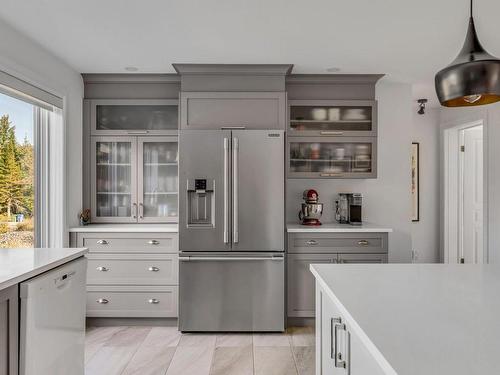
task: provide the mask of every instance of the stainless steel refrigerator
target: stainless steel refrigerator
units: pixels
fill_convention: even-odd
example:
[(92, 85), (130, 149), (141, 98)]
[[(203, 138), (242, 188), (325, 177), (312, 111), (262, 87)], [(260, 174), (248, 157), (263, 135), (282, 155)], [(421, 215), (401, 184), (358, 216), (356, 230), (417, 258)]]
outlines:
[(179, 330), (184, 331), (284, 331), (284, 313), (284, 135), (283, 131), (261, 130), (181, 130), (179, 142), (180, 163), (179, 168), (179, 276), (180, 280), (179, 309)]

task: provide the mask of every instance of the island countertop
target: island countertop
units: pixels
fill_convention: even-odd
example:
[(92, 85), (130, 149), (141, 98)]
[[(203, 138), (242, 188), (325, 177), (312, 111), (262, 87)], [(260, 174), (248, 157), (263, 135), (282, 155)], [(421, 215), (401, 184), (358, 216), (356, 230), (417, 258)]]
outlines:
[(389, 233), (393, 231), (392, 229), (379, 225), (371, 223), (363, 223), (360, 225), (356, 225), (333, 223), (324, 223), (319, 226), (312, 226), (302, 225), (298, 223), (287, 223), (287, 232), (292, 233), (361, 233)]
[(443, 375), (498, 374), (500, 367), (498, 356), (500, 345), (500, 325), (498, 321), (500, 314), (500, 267), (492, 265), (419, 265), (411, 264), (362, 265), (358, 264), (338, 265), (317, 264), (309, 266), (319, 285), (323, 288), (386, 374), (413, 375), (430, 374)]
[(85, 248), (38, 248), (36, 249), (0, 249), (0, 290), (21, 282), (80, 257), (89, 251)]

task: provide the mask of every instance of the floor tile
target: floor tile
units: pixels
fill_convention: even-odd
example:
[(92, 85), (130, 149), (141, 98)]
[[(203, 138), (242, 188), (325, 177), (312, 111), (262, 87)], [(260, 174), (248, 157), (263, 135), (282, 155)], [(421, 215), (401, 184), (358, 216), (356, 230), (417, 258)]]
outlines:
[(201, 334), (183, 333), (181, 337), (178, 346), (201, 346), (214, 347), (216, 340), (216, 334)]
[(214, 355), (211, 368), (210, 375), (253, 375), (253, 349), (251, 345), (244, 347), (219, 347), (215, 349)]
[(106, 343), (105, 346), (119, 347), (124, 346), (129, 346), (137, 348), (144, 340), (148, 334), (151, 330), (151, 327), (127, 327), (126, 329), (120, 330), (113, 335), (111, 337)]
[(253, 340), (254, 346), (290, 346), (290, 342), (289, 337), (287, 333), (264, 333), (260, 334), (253, 334)]
[(86, 330), (85, 341), (85, 363), (87, 363), (97, 352), (114, 334), (121, 330), (125, 329), (125, 327), (94, 327)]
[(166, 344), (170, 347), (176, 347), (180, 340), (181, 336), (181, 332), (175, 327), (153, 327), (149, 333), (146, 337), (142, 345), (145, 346), (151, 346), (162, 345)]
[(315, 334), (314, 327), (291, 327), (288, 331), (291, 338), (291, 342), (292, 346), (315, 346)]
[(300, 346), (298, 347), (294, 347), (292, 348), (299, 375), (315, 375), (315, 348), (311, 346)]
[(103, 346), (89, 361), (86, 365), (85, 375), (120, 375), (136, 351), (136, 347), (125, 346), (123, 347), (109, 347)]
[(167, 342), (163, 344), (157, 343), (158, 344), (147, 346), (141, 345), (129, 362), (122, 375), (164, 375), (166, 372), (170, 364), (176, 350), (176, 347), (169, 347)]
[(166, 374), (167, 375), (209, 375), (211, 366), (214, 348), (209, 346), (178, 346), (176, 350)]
[(230, 333), (226, 334), (218, 334), (216, 340), (216, 347), (242, 347), (252, 345), (253, 337), (251, 333), (247, 334), (233, 334)]
[(297, 372), (290, 347), (254, 347), (254, 365), (255, 375), (297, 375)]

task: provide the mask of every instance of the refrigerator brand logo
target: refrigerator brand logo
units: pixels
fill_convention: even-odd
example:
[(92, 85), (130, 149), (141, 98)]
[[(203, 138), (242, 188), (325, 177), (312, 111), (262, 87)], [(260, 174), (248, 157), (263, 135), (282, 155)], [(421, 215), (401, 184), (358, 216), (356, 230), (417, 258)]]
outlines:
[(280, 137), (280, 134), (278, 133), (270, 133), (269, 132), (268, 137)]

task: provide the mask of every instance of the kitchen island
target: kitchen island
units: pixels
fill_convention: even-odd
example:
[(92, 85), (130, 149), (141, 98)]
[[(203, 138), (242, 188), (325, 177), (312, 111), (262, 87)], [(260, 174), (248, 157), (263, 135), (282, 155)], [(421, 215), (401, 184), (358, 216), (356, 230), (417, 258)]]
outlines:
[(367, 265), (337, 265), (313, 264), (310, 268), (316, 280), (316, 374), (340, 374), (363, 375), (370, 374), (429, 375), (498, 374), (500, 367), (498, 356), (500, 344), (500, 326), (497, 321), (500, 314), (500, 299), (497, 294), (500, 287), (500, 268), (492, 265), (417, 265), (413, 264)]
[[(74, 302), (80, 296), (73, 292), (80, 290), (83, 295), (85, 286), (85, 269), (86, 261), (83, 257), (87, 250), (83, 248), (53, 248), (51, 249), (0, 249), (0, 374), (18, 375), (18, 366), (23, 374), (47, 374), (62, 368), (61, 364), (70, 363), (76, 374), (83, 373), (83, 343), (85, 323), (85, 312), (84, 301), (81, 307), (78, 301)], [(38, 309), (41, 302), (46, 304), (42, 309)], [(59, 359), (60, 355), (65, 356), (64, 360)], [(20, 347), (21, 356), (17, 353)], [(48, 366), (57, 363), (56, 367)], [(20, 333), (21, 340), (17, 339)], [(46, 341), (48, 334), (50, 340)], [(67, 338), (71, 338), (69, 344)]]

